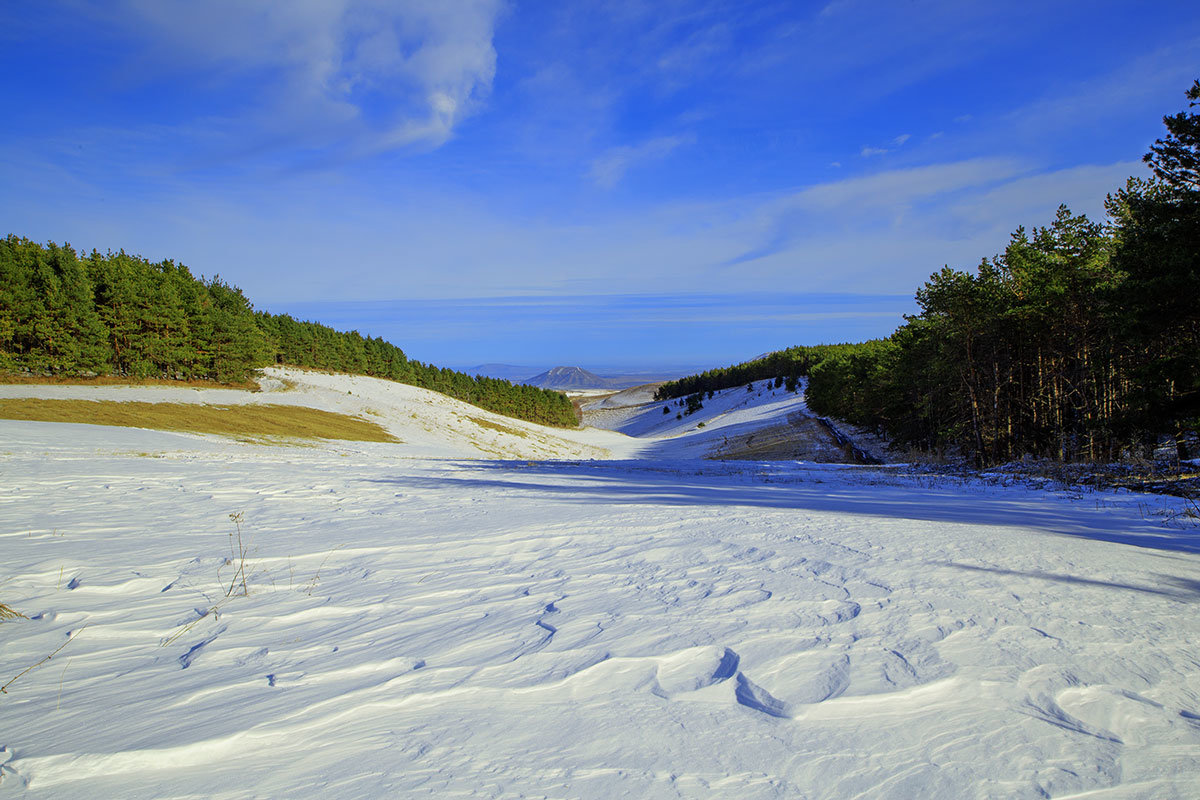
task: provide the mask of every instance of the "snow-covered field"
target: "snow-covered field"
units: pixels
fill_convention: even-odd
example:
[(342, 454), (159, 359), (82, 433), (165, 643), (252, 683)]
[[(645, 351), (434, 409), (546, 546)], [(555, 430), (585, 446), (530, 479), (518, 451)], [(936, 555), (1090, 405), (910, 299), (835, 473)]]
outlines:
[[(299, 383), (289, 391), (214, 396), (190, 390), (3, 387), (4, 395), (194, 398), (199, 402), (293, 402), (370, 416), (405, 442), (254, 446), (211, 437), (81, 425), (0, 421), (0, 600), (29, 617), (0, 625), (0, 797), (124, 798), (373, 797), (1195, 798), (1200, 795), (1200, 536), (1172, 500), (1122, 493), (1071, 493), (907, 474), (902, 468), (699, 460), (703, 439), (729, 425), (778, 424), (802, 399), (780, 396), (706, 404), (707, 417), (657, 419), (658, 435), (634, 440), (608, 430), (550, 431), (488, 414), (420, 390), (366, 379), (275, 372)], [(249, 595), (241, 595), (234, 514), (240, 515)]]

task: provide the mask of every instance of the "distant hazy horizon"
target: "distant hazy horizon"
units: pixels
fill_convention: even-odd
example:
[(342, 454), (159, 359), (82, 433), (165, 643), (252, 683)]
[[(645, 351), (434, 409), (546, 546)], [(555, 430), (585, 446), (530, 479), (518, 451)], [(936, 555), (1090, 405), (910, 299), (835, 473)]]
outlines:
[(744, 293), (718, 296), (704, 294), (547, 297), (505, 297), (458, 300), (410, 300), (273, 304), (266, 309), (389, 340), (401, 347), (410, 358), (461, 369), (491, 363), (536, 366), (532, 374), (553, 366), (580, 366), (593, 371), (686, 371), (741, 362), (765, 352), (796, 345), (857, 341), (889, 335), (916, 307), (912, 296), (849, 294), (778, 294)]

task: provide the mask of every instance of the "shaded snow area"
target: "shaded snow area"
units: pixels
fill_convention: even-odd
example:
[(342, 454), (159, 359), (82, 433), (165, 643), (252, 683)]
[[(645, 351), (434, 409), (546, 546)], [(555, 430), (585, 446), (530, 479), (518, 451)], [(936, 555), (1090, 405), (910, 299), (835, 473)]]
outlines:
[[(723, 427), (775, 424), (802, 409), (796, 395), (713, 404), (685, 420), (657, 420), (659, 436), (632, 440), (609, 431), (558, 432), (503, 419), (526, 436), (495, 431), (458, 416), (503, 420), (409, 387), (357, 379), (275, 373), (280, 391), (240, 396), (247, 402), (304, 402), (345, 411), (369, 407), (405, 444), (250, 445), (214, 437), (92, 426), (0, 421), (0, 601), (27, 616), (0, 624), (0, 798), (492, 797), (499, 798), (1195, 798), (1200, 777), (1200, 532), (1171, 498), (1118, 492), (1067, 493), (908, 473), (901, 468), (697, 459)], [(479, 445), (525, 455), (482, 460)], [(103, 390), (34, 387), (48, 394)]]
[[(703, 408), (692, 414), (686, 414), (686, 401), (682, 399), (655, 402), (650, 387), (638, 387), (584, 404), (584, 422), (591, 426), (613, 430), (632, 436), (672, 439), (691, 433), (700, 435), (692, 438), (710, 441), (714, 437), (719, 440), (718, 429), (730, 429), (740, 426), (758, 426), (780, 421), (790, 413), (806, 410), (803, 394), (767, 388), (761, 383), (759, 388), (751, 390), (741, 387), (715, 392), (713, 397), (703, 400)], [(697, 448), (695, 440), (686, 447)], [(710, 430), (703, 432), (700, 423)]]
[(634, 388), (585, 403), (582, 407), (584, 425), (620, 432), (646, 442), (636, 454), (648, 458), (694, 458), (774, 460), (782, 459), (832, 463), (854, 462), (857, 458), (853, 448), (839, 443), (835, 429), (809, 412), (802, 392), (790, 392), (761, 381), (757, 386), (742, 386), (705, 395), (701, 409), (688, 413), (686, 400), (654, 401), (653, 397), (657, 384)]

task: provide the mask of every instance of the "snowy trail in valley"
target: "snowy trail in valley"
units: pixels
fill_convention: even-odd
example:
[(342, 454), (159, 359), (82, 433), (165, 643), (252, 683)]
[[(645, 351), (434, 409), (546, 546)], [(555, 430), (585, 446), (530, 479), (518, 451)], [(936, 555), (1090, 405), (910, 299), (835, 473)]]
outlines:
[[(0, 421), (0, 600), (30, 617), (0, 624), (0, 682), (72, 639), (56, 657), (12, 683), (0, 704), (0, 797), (485, 797), (888, 798), (1195, 797), (1200, 771), (1200, 533), (1145, 514), (1175, 501), (1122, 493), (1069, 494), (902, 473), (899, 469), (681, 459), (584, 461), (473, 460), (396, 457), (398, 445), (330, 443), (305, 447), (249, 445), (208, 437), (87, 426)], [(249, 596), (224, 597), (232, 580), (230, 514), (242, 514)]]

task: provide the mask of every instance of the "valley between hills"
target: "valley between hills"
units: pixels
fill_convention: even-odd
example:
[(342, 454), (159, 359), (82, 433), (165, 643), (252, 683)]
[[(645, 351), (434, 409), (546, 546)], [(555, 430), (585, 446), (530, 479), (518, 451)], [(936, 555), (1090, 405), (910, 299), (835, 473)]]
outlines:
[(541, 797), (1187, 797), (1200, 778), (1200, 668), (1192, 654), (1200, 637), (1200, 534), (1182, 498), (1024, 483), (997, 473), (937, 474), (896, 464), (850, 465), (843, 448), (807, 411), (803, 391), (741, 386), (715, 393), (692, 415), (644, 387), (585, 399), (580, 429), (549, 428), (500, 416), (421, 388), (359, 376), (270, 367), (257, 391), (149, 386), (2, 385), (3, 401), (192, 404), (197, 409), (304, 408), (377, 425), (384, 440), (206, 433), (31, 420), (0, 420), (0, 529), (5, 551), (0, 632), (0, 796), (157, 798), (328, 795), (332, 796)]

